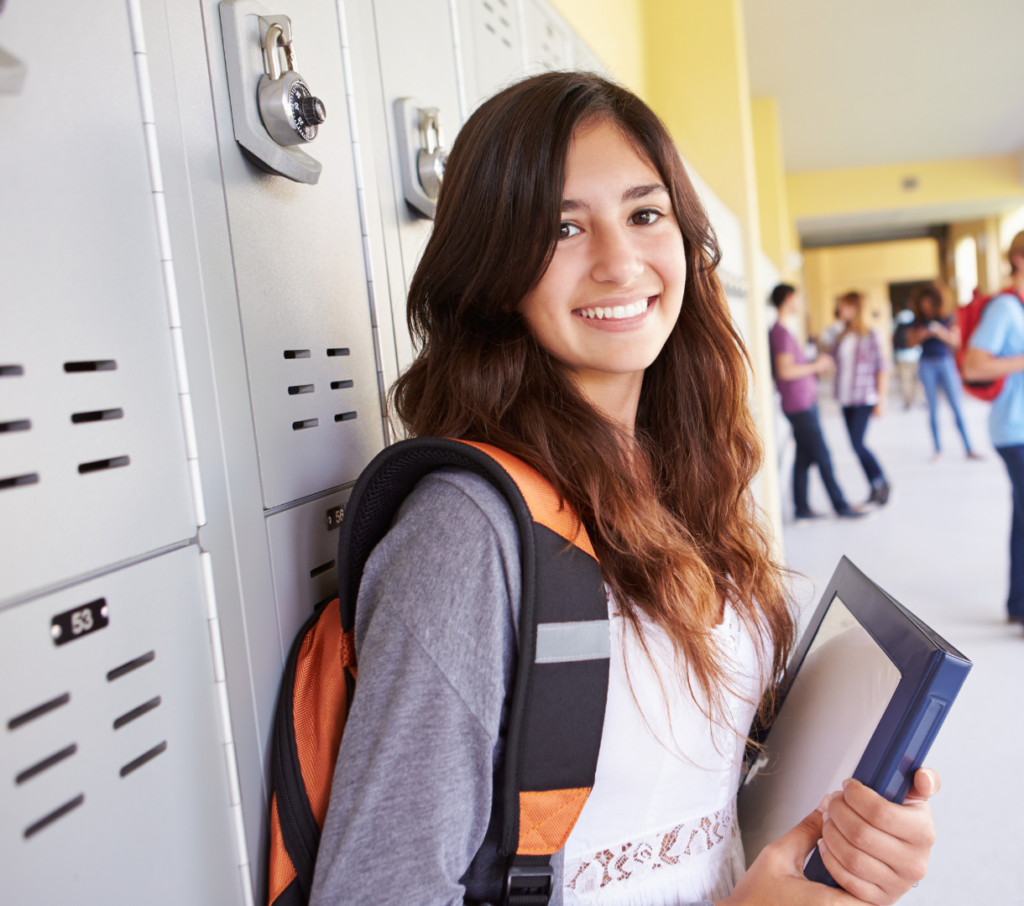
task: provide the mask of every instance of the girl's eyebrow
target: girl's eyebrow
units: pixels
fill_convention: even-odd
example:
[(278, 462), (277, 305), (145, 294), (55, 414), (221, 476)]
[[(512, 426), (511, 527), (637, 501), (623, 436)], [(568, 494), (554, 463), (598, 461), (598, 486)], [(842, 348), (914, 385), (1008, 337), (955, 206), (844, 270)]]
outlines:
[[(634, 186), (628, 189), (622, 194), (622, 202), (642, 198), (652, 194), (661, 193), (669, 194), (667, 188), (661, 183)], [(562, 200), (561, 212), (565, 213), (581, 209), (590, 210), (590, 206), (587, 202), (580, 200), (568, 198)]]
[(622, 200), (626, 201), (641, 198), (656, 193), (662, 193), (669, 194), (667, 189), (662, 183), (654, 183), (656, 184), (641, 185), (630, 188), (623, 193)]

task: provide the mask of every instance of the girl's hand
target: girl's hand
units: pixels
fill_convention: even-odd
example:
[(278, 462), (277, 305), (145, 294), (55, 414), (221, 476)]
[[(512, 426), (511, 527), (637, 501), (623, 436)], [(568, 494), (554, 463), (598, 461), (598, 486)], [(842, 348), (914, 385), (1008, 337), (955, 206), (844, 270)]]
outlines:
[(832, 794), (825, 810), (820, 851), (825, 866), (840, 885), (862, 901), (880, 906), (892, 904), (925, 876), (931, 848), (935, 841), (935, 832), (928, 799), (939, 790), (941, 783), (938, 774), (930, 769), (923, 768), (916, 772), (913, 785), (902, 806), (889, 802), (876, 792), (854, 780), (844, 781), (844, 791)]
[(873, 408), (872, 413), (875, 417), (881, 417), (885, 415), (886, 408), (883, 402), (879, 401)]
[(803, 873), (804, 862), (822, 835), (823, 810), (829, 802), (829, 797), (825, 797), (820, 806), (792, 830), (762, 850), (755, 861), (739, 881), (731, 896), (724, 900), (715, 901), (715, 906), (863, 906), (862, 902), (845, 891), (832, 888), (808, 880)]

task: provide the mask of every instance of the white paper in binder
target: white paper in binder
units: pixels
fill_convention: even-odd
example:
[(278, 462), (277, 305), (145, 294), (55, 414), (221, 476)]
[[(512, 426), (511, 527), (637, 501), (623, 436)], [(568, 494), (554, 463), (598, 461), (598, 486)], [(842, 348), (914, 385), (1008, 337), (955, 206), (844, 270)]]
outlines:
[(833, 600), (764, 743), (764, 753), (750, 773), (739, 797), (739, 816), (748, 866), (763, 847), (787, 832), (817, 807), (825, 793), (840, 791), (842, 782), (853, 774), (900, 681), (901, 672), (837, 596)]

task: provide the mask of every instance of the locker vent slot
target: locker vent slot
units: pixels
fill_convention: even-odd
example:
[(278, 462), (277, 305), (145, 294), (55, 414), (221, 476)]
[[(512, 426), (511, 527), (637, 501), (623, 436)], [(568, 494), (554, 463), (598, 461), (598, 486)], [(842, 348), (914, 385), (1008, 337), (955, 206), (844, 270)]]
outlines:
[(20, 772), (15, 778), (15, 782), (19, 785), (76, 753), (77, 749), (77, 745), (73, 743), (72, 744)]
[(121, 767), (119, 772), (121, 777), (125, 777), (162, 753), (167, 749), (167, 742), (163, 741), (135, 759)]
[(35, 707), (9, 720), (7, 724), (8, 730), (13, 730), (66, 704), (70, 701), (70, 694), (67, 692), (59, 696)]
[(5, 422), (0, 422), (0, 433), (30, 430), (31, 426), (31, 420), (24, 419)]
[(347, 412), (336, 414), (334, 418), (335, 422), (340, 422), (355, 419), (357, 418), (357, 411), (350, 411), (352, 412)]
[(354, 380), (340, 380), (338, 381), (332, 381), (330, 385), (331, 389), (345, 389), (350, 388), (354, 386)]
[(113, 408), (104, 410), (97, 410), (86, 412), (81, 412), (72, 414), (71, 419), (72, 423), (77, 424), (106, 420), (117, 419), (123, 418), (124, 414), (122, 408)]
[(328, 357), (346, 356), (350, 355), (350, 348), (328, 348), (326, 351)]
[(315, 578), (334, 568), (336, 564), (336, 560), (333, 559), (316, 567), (310, 571), (310, 578)]
[[(499, 30), (504, 31), (511, 31), (511, 23), (508, 18), (500, 13), (490, 1), (486, 0), (482, 0), (482, 7), (496, 20), (492, 25), (492, 22), (484, 21), (484, 27), (490, 32), (500, 39), (505, 46), (511, 49), (513, 45), (504, 34), (499, 34)], [(509, 7), (507, 0), (496, 0), (507, 11)]]
[(160, 706), (161, 702), (161, 697), (157, 696), (152, 699), (116, 718), (113, 723), (113, 729), (117, 730), (129, 723)]
[(116, 468), (130, 465), (130, 457), (126, 455), (81, 464), (77, 467), (80, 474), (84, 474)]
[(288, 387), (288, 395), (297, 395), (311, 393), (315, 391), (315, 384), (304, 384), (302, 385), (294, 385)]
[(317, 427), (319, 423), (319, 418), (312, 418), (309, 419), (292, 422), (292, 430), (299, 430)]
[(155, 659), (155, 652), (152, 650), (109, 671), (106, 675), (108, 682), (113, 681), (151, 662)]
[(308, 349), (301, 349), (297, 350), (284, 350), (284, 358), (289, 360), (294, 359), (305, 359), (311, 357), (311, 351)]
[(29, 473), (22, 475), (4, 478), (0, 479), (0, 490), (26, 485), (34, 484), (39, 481), (39, 477), (38, 473)]
[(0, 365), (0, 377), (20, 376), (24, 374), (23, 366), (19, 365)]
[(27, 839), (42, 830), (50, 824), (65, 816), (84, 802), (84, 793), (79, 795), (65, 803), (55, 810), (37, 821), (25, 829), (23, 833), (24, 838)]
[(116, 370), (117, 364), (115, 360), (94, 360), (90, 361), (85, 361), (65, 362), (63, 367), (66, 373), (72, 373), (102, 371)]

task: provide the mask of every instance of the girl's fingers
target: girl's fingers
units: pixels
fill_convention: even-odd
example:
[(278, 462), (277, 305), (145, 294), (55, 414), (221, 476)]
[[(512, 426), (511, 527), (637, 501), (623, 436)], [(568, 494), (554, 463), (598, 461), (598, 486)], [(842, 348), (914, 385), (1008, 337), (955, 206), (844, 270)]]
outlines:
[[(898, 864), (900, 859), (896, 849), (902, 849), (903, 858), (913, 859), (913, 853), (901, 842), (888, 838), (890, 845), (886, 848), (883, 858), (879, 858), (879, 853), (864, 849), (847, 839), (833, 819), (824, 824), (822, 841), (834, 860), (842, 869), (853, 887), (847, 885), (844, 880), (833, 873), (833, 877), (858, 898), (874, 903), (893, 902), (909, 888), (913, 882), (905, 879), (890, 864), (889, 859)], [(826, 867), (832, 867), (826, 861)]]
[(835, 795), (829, 807), (829, 814), (838, 822), (848, 839), (857, 844), (862, 834), (866, 844), (878, 839), (867, 833), (862, 824), (902, 841), (917, 849), (927, 852), (935, 842), (935, 833), (929, 806), (925, 799), (917, 798), (911, 799), (901, 805), (889, 802), (873, 790), (854, 780), (844, 782), (844, 793)]
[(928, 799), (935, 795), (941, 788), (941, 778), (937, 772), (929, 768), (920, 768), (915, 774), (913, 783), (906, 799)]
[(842, 888), (862, 902), (879, 906), (894, 903), (895, 899), (890, 898), (885, 890), (872, 882), (865, 880), (846, 867), (837, 857), (828, 843), (822, 840), (818, 846), (823, 863), (833, 878)]

